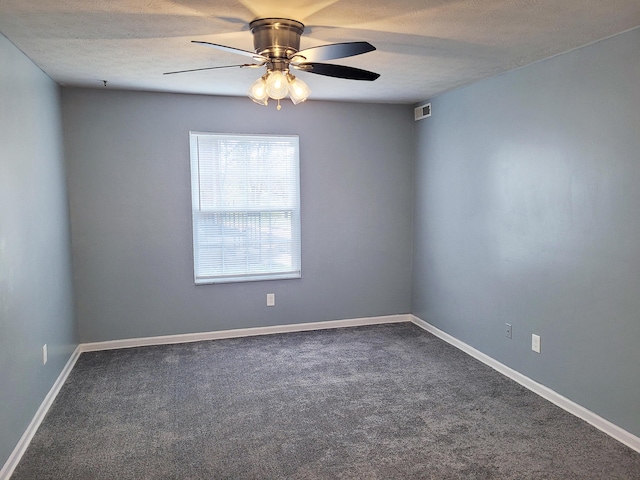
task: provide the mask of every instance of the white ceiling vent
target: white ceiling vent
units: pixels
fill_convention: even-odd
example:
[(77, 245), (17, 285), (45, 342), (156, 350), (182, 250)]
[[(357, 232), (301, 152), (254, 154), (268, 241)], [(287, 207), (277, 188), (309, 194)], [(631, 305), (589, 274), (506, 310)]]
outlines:
[(414, 109), (414, 113), (415, 121), (423, 119), (431, 116), (431, 103), (427, 103)]

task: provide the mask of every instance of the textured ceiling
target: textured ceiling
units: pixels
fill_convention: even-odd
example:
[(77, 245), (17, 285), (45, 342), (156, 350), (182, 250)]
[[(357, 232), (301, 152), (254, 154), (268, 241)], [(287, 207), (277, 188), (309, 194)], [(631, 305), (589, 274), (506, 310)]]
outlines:
[(312, 99), (405, 103), (415, 103), (464, 84), (501, 73), (610, 36), (640, 25), (640, 0), (323, 0), (319, 1), (289, 0), (0, 0), (0, 31), (57, 82), (64, 85), (100, 87), (106, 79), (110, 88), (243, 96), (250, 85), (260, 74), (256, 69), (227, 69), (163, 76), (162, 72), (222, 65), (245, 63), (245, 57), (189, 43), (193, 40), (207, 41), (253, 51), (252, 36), (248, 28), (249, 21), (262, 17), (287, 17), (303, 22), (307, 26), (301, 41), (301, 49), (322, 44), (351, 41), (368, 41), (378, 48), (375, 52), (332, 62), (375, 71), (382, 75), (375, 83), (330, 78), (303, 72), (296, 73), (312, 88)]

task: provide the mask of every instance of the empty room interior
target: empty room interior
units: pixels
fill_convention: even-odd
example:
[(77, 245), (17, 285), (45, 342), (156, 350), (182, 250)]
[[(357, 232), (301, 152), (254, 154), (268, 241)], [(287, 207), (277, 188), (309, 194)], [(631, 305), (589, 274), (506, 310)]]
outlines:
[[(108, 2), (3, 0), (0, 11), (0, 479), (21, 478), (640, 478), (640, 1), (598, 1), (346, 0), (310, 1), (122, 0)], [(240, 143), (247, 146), (237, 185), (222, 190), (222, 169), (203, 181), (211, 156)], [(249, 175), (267, 202), (240, 208), (231, 199)], [(145, 419), (129, 404), (148, 406)], [(287, 207), (268, 203), (286, 197)]]

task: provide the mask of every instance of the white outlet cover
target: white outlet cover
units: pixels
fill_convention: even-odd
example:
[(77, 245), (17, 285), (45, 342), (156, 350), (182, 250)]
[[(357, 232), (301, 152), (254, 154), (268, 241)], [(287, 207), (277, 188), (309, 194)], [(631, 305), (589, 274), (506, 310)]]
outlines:
[(42, 362), (45, 366), (48, 360), (47, 344), (44, 344), (42, 348)]
[(275, 306), (275, 295), (274, 293), (271, 293), (267, 294), (267, 306)]
[(533, 334), (532, 335), (532, 350), (537, 353), (541, 353), (541, 339), (539, 335)]

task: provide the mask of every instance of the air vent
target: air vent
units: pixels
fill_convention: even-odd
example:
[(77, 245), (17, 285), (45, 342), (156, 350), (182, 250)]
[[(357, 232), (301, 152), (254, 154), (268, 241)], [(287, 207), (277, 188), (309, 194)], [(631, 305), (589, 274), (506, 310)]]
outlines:
[(415, 108), (414, 111), (415, 121), (420, 120), (431, 116), (431, 105), (432, 104), (428, 103), (421, 106)]

